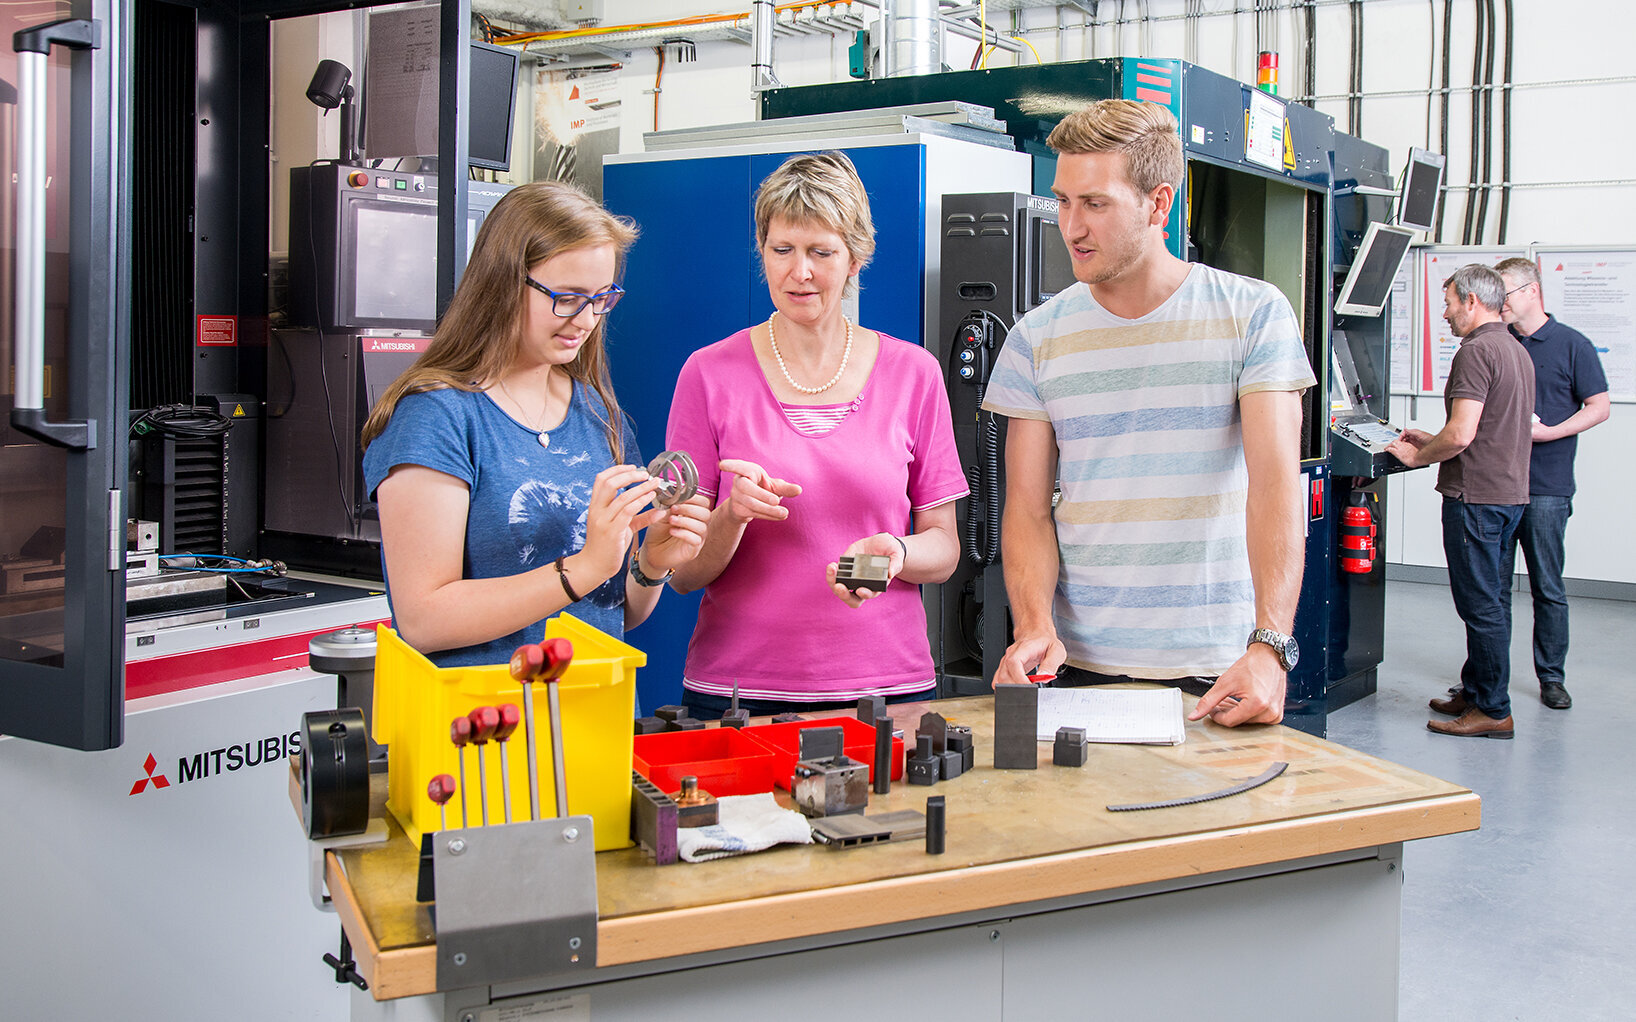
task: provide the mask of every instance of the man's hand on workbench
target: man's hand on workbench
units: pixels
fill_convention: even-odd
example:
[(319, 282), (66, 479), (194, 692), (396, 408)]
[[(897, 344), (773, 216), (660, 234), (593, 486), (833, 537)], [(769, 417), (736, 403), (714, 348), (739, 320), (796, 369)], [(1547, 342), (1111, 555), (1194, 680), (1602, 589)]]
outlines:
[(1053, 630), (1049, 633), (1034, 635), (1017, 634), (1014, 641), (1006, 651), (996, 669), (993, 684), (1032, 684), (1030, 674), (1055, 675), (1066, 660), (1066, 648)]
[(1273, 724), (1282, 721), (1287, 682), (1287, 676), (1272, 648), (1256, 642), (1230, 667), (1220, 675), (1216, 682), (1200, 700), (1188, 719), (1197, 721), (1209, 715), (1215, 723), (1230, 727), (1246, 723)]

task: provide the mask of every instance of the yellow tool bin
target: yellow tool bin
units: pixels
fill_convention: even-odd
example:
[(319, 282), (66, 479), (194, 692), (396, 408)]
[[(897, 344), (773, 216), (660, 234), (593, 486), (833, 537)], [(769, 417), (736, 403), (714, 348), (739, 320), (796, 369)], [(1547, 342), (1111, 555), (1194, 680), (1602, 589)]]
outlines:
[[(450, 740), (451, 721), (479, 707), (512, 703), (523, 709), (522, 684), (511, 678), (507, 665), (440, 668), (402, 641), (392, 628), (378, 625), (372, 734), (388, 748), (388, 809), (418, 846), (422, 833), (441, 829), (439, 809), (426, 792), (432, 778), (443, 773), (460, 780), (459, 752)], [(565, 613), (546, 622), (545, 638), (566, 637), (573, 645), (573, 661), (558, 682), (569, 813), (593, 816), (596, 850), (629, 847), (635, 669), (646, 662), (646, 654)], [(532, 684), (541, 817), (556, 816), (548, 697), (545, 682)], [(512, 821), (530, 819), (525, 724), (505, 743)], [(469, 826), (482, 824), (477, 746), (468, 745), (464, 751), (466, 792), (457, 791), (446, 807), (450, 829), (459, 827), (463, 794)], [(499, 745), (491, 740), (483, 748), (489, 825), (504, 823)]]

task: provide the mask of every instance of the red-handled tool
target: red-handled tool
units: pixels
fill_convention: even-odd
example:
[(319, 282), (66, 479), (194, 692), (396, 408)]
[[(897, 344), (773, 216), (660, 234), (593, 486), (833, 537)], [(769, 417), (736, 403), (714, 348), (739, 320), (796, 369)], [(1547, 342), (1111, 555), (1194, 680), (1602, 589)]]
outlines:
[(428, 796), (439, 807), (440, 815), (441, 830), (447, 830), (446, 804), (452, 797), (456, 789), (454, 778), (446, 774), (441, 774), (434, 777), (428, 785)]
[(457, 749), (458, 755), (460, 782), (459, 787), (461, 798), (461, 828), (468, 827), (466, 785), (466, 778), (464, 770), (464, 749), (471, 739), (471, 721), (465, 716), (454, 718), (451, 724), (451, 741)]
[(495, 707), (485, 706), (473, 709), (468, 716), (471, 723), (471, 742), (478, 748), (479, 792), (482, 825), (488, 825), (487, 806), (486, 771), (484, 747), (493, 737), (499, 725), (499, 712)]
[[(522, 683), (525, 739), (527, 750), (531, 819), (540, 820), (537, 758), (531, 683), (542, 680), (554, 683), (567, 668), (572, 658), (572, 645), (567, 639), (553, 638), (540, 643), (522, 646), (515, 651), (509, 665), (511, 676)], [(558, 793), (558, 815), (565, 815), (565, 785), (562, 774), (560, 741), (553, 741)], [(556, 727), (557, 693), (553, 683), (550, 689), (553, 728)]]
[(517, 705), (508, 703), (498, 707), (499, 722), (493, 736), (499, 750), (504, 819), (506, 823), (512, 822), (509, 789), (509, 770), (506, 749), (507, 741), (520, 725), (521, 713)]

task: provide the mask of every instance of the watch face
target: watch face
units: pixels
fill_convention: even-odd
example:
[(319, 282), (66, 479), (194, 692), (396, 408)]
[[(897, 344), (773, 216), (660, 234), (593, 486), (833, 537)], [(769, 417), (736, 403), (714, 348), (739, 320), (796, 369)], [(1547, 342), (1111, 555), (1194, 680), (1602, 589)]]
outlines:
[(1299, 660), (1299, 650), (1297, 644), (1292, 638), (1280, 648), (1280, 653), (1284, 663), (1286, 671), (1294, 669)]

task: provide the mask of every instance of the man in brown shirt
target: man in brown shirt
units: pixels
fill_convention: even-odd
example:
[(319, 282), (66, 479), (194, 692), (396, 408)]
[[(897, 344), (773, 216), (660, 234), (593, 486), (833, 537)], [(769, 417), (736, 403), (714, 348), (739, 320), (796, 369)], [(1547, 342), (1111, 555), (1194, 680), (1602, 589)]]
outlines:
[(1440, 462), (1437, 488), (1443, 496), (1443, 536), (1452, 596), (1467, 633), (1468, 657), (1462, 669), (1460, 691), (1430, 702), (1431, 709), (1456, 719), (1428, 721), (1428, 729), (1441, 734), (1509, 739), (1515, 735), (1509, 697), (1511, 628), (1509, 554), (1529, 493), (1529, 469), (1535, 381), (1533, 363), (1502, 322), (1505, 286), (1499, 273), (1478, 263), (1460, 267), (1445, 283), (1445, 319), (1462, 342), (1452, 361), (1445, 393), (1447, 425), (1435, 435), (1410, 429), (1387, 449), (1410, 468)]

